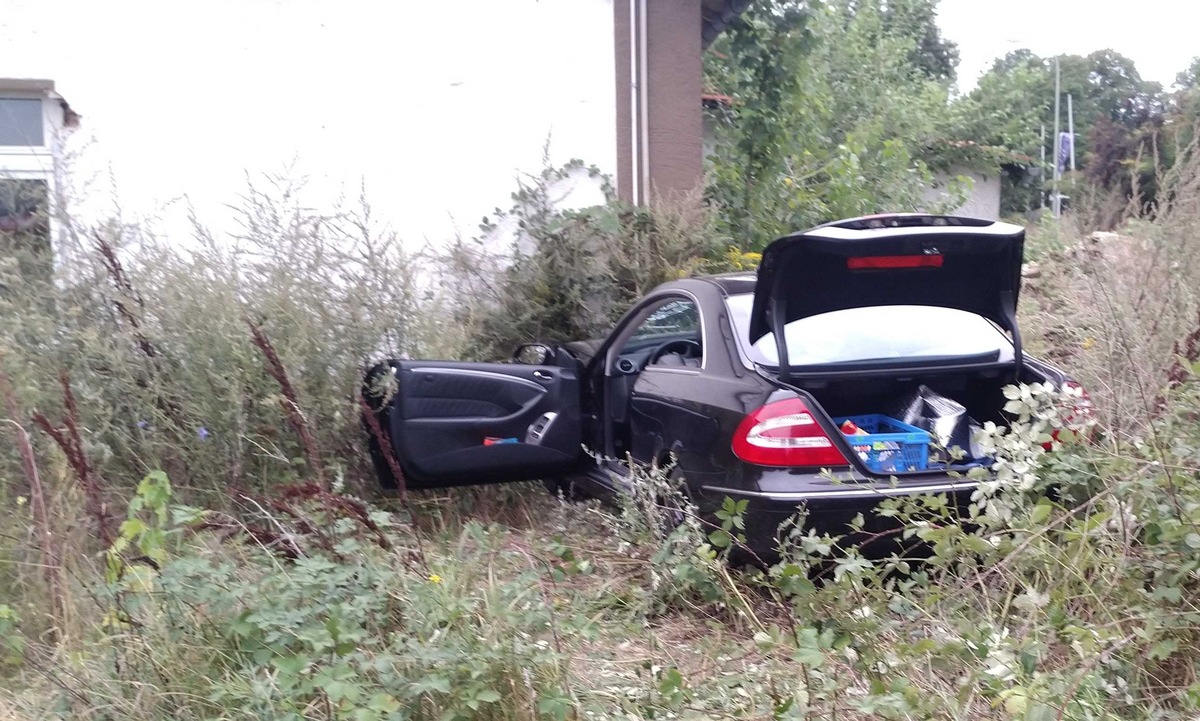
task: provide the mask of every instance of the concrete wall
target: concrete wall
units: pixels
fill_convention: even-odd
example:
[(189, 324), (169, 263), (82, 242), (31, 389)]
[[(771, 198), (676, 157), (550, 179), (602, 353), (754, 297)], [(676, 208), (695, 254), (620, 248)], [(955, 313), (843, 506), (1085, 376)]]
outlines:
[(959, 176), (967, 178), (972, 182), (972, 188), (969, 196), (963, 204), (956, 208), (948, 210), (950, 214), (989, 220), (998, 220), (1000, 216), (1001, 181), (999, 171), (987, 174), (967, 168), (959, 167), (935, 174), (933, 185), (924, 192), (923, 199), (930, 204), (945, 202), (950, 196), (951, 186)]

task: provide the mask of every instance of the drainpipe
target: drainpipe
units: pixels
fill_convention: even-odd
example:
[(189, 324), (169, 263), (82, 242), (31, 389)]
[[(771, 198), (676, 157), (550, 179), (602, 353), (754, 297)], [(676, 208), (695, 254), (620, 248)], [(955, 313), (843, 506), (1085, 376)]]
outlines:
[(639, 85), (642, 135), (641, 143), (642, 159), (641, 171), (642, 175), (641, 185), (643, 198), (641, 203), (648, 204), (652, 190), (650, 186), (650, 157), (648, 131), (648, 81), (647, 0), (640, 0), (640, 36), (641, 40), (639, 49), (641, 61), (640, 66), (640, 81)]
[(640, 180), (638, 147), (639, 141), (639, 102), (640, 98), (638, 72), (638, 45), (637, 6), (635, 0), (628, 0), (629, 6), (629, 18), (630, 78), (629, 82), (630, 92), (630, 126), (631, 148), (630, 167), (631, 199), (634, 205), (640, 204), (639, 180)]

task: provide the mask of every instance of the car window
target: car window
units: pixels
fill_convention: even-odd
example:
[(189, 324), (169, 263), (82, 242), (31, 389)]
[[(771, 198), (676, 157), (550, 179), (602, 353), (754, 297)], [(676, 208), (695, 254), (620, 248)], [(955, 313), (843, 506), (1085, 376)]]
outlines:
[[(702, 334), (699, 309), (693, 300), (681, 298), (671, 298), (655, 308), (639, 322), (634, 330), (626, 339), (618, 352), (618, 356), (627, 358), (640, 367), (650, 360), (651, 353), (670, 341), (691, 341), (698, 345), (702, 344)], [(694, 361), (685, 365), (698, 367), (700, 349), (682, 346), (676, 349)], [(678, 359), (666, 358), (663, 362), (655, 365), (669, 365)]]
[(672, 299), (650, 313), (639, 325), (633, 334), (633, 338), (645, 338), (655, 336), (672, 336), (684, 333), (691, 333), (698, 336), (699, 314), (694, 302), (688, 299)]
[[(981, 316), (957, 309), (929, 306), (896, 305), (843, 309), (796, 320), (785, 326), (789, 365), (804, 366), (882, 360), (961, 357), (993, 354), (1002, 363), (1014, 358), (1012, 343), (998, 327)], [(737, 341), (744, 355), (754, 363), (769, 366), (779, 365), (774, 334), (769, 333), (753, 344), (749, 343), (748, 332), (753, 293), (728, 296), (727, 302)]]

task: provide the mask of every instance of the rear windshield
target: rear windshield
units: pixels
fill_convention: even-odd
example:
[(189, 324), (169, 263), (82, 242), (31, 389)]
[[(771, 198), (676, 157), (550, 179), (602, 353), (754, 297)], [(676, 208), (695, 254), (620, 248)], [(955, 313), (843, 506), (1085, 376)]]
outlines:
[[(907, 360), (977, 357), (996, 362), (1012, 362), (1014, 355), (1011, 341), (997, 326), (983, 317), (957, 309), (928, 306), (896, 305), (843, 309), (796, 320), (785, 326), (789, 366), (798, 366)], [(749, 320), (754, 294), (729, 295), (727, 303), (738, 344), (746, 358), (754, 363), (767, 366), (778, 366), (778, 360), (774, 334), (769, 333), (751, 345), (748, 339)]]

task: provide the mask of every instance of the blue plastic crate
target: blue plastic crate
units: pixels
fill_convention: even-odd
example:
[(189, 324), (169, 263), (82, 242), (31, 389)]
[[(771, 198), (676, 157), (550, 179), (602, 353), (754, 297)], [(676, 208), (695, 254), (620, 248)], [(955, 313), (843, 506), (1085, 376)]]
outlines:
[(928, 463), (928, 451), (932, 436), (926, 431), (881, 414), (868, 414), (833, 419), (839, 428), (848, 419), (868, 434), (843, 436), (858, 455), (873, 472), (887, 473), (921, 470), (926, 470)]

